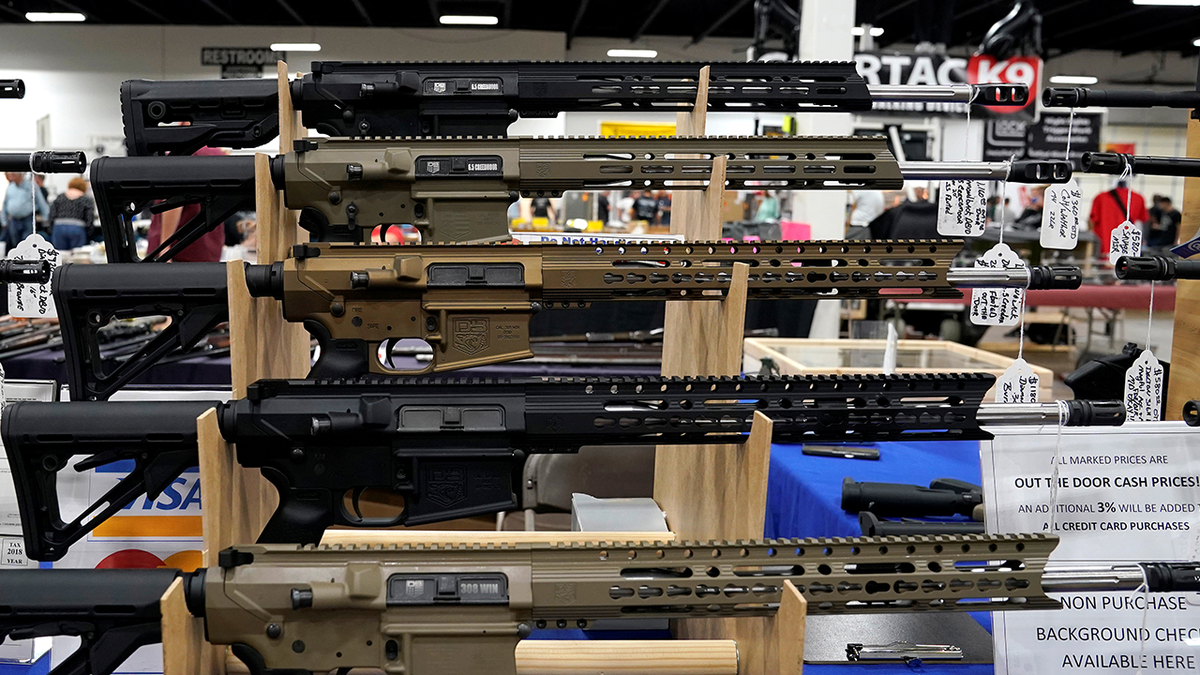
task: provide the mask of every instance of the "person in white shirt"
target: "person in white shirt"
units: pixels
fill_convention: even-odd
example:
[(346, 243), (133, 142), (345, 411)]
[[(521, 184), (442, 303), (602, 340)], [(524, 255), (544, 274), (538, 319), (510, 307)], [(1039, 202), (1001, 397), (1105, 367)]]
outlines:
[(848, 221), (849, 226), (863, 227), (867, 226), (884, 211), (884, 198), (882, 192), (875, 190), (851, 190), (852, 200), (852, 209)]

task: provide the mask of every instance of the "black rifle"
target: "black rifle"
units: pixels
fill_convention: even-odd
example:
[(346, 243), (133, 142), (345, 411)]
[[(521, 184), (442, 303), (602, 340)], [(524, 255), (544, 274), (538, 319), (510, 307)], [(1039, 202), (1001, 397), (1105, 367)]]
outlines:
[[(508, 126), (518, 117), (554, 117), (558, 112), (623, 110), (690, 110), (694, 104), (699, 70), (707, 64), (679, 62), (497, 62), (312, 62), (312, 72), (290, 83), (291, 104), (302, 113), (304, 125), (331, 136), (507, 135)], [(127, 148), (130, 155), (189, 153), (202, 146), (241, 148), (255, 147), (274, 138), (278, 130), (278, 83), (272, 80), (216, 80), (163, 82), (132, 80), (122, 84), (121, 95)], [(886, 87), (875, 93), (860, 77), (853, 62), (721, 62), (709, 64), (709, 110), (815, 112), (869, 111), (873, 100), (920, 100), (921, 87)], [(976, 85), (961, 93), (962, 100), (984, 105), (1024, 105), (1029, 94), (1023, 85)], [(933, 98), (946, 100), (945, 87)], [(165, 126), (187, 120), (192, 126)]]
[(1188, 280), (1200, 279), (1200, 261), (1173, 258), (1162, 256), (1120, 256), (1114, 267), (1116, 277), (1123, 280), (1138, 280), (1165, 281), (1181, 279)]
[[(258, 468), (280, 491), (280, 505), (259, 539), (264, 542), (317, 542), (326, 528), (336, 524), (363, 527), (428, 523), (516, 508), (515, 489), (527, 453), (575, 452), (581, 445), (742, 442), (757, 409), (774, 420), (774, 441), (842, 441), (849, 434), (868, 439), (989, 439), (975, 418), (983, 396), (995, 379), (989, 375), (825, 376), (765, 378), (636, 378), (434, 379), (261, 381), (251, 386), (245, 399), (227, 403), (192, 401), (148, 404), (136, 402), (9, 403), (0, 424), (13, 473), (30, 558), (57, 560), (72, 543), (143, 493), (153, 497), (185, 469), (196, 464), (195, 418), (215, 406), (224, 439), (237, 444), (238, 461), (246, 468)], [(132, 458), (137, 467), (124, 481), (83, 512), (91, 517), (64, 524), (59, 515), (55, 476), (80, 455), (86, 468)], [(1071, 423), (1114, 425), (1125, 419), (1120, 403), (1071, 401)], [(358, 502), (367, 488), (403, 495), (406, 508), (394, 518), (364, 518)], [(1028, 412), (1005, 416), (1006, 408), (982, 404), (993, 424), (1029, 422)], [(352, 511), (342, 504), (346, 494), (352, 495)]]
[[(100, 157), (93, 162), (90, 176), (99, 214), (109, 262), (157, 262), (167, 260), (239, 211), (255, 209), (255, 183), (254, 160), (253, 156), (185, 156), (181, 157)], [(201, 208), (197, 215), (179, 225), (174, 233), (143, 258), (138, 258), (135, 233), (130, 220), (145, 209), (158, 213), (190, 204), (198, 204)]]
[(19, 79), (0, 79), (0, 99), (20, 99), (24, 98), (25, 92), (25, 86), (23, 80)]
[(87, 160), (84, 152), (69, 152), (38, 151), (30, 153), (0, 153), (0, 171), (9, 172), (32, 172), (41, 174), (50, 173), (83, 173), (87, 166)]
[(865, 482), (857, 482), (848, 477), (843, 480), (841, 508), (850, 513), (869, 511), (880, 517), (952, 516), (956, 515), (973, 516), (976, 508), (983, 503), (982, 487), (953, 479), (938, 479), (931, 482), (928, 488), (909, 484)]
[(1200, 159), (1181, 157), (1164, 157), (1142, 156), (1119, 153), (1102, 153), (1084, 152), (1081, 159), (1081, 166), (1084, 172), (1114, 175), (1122, 175), (1127, 168), (1133, 174), (1167, 176), (1200, 177)]

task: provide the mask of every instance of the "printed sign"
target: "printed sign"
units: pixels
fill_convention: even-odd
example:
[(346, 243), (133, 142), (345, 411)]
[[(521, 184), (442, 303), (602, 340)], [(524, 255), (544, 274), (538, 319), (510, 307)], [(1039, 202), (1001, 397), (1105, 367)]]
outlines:
[(222, 79), (247, 78), (261, 77), (264, 65), (272, 67), (278, 62), (286, 59), (286, 55), (266, 47), (206, 47), (201, 49), (201, 66), (220, 66)]
[[(1051, 558), (1051, 564), (1117, 564), (1158, 560), (1191, 560), (1200, 501), (1200, 436), (1181, 422), (1128, 423), (1122, 428), (1090, 427), (1057, 429), (1053, 427), (997, 429), (995, 441), (981, 445), (986, 519), (990, 532), (1051, 532), (1061, 539)], [(1060, 611), (998, 612), (993, 615), (997, 675), (1099, 672), (1130, 675), (1193, 671), (1200, 667), (1195, 645), (1200, 636), (1195, 617), (1200, 605), (1195, 593), (1146, 594), (1133, 592), (1053, 594), (1065, 605)], [(1058, 463), (1055, 501), (1049, 497), (1057, 446)]]

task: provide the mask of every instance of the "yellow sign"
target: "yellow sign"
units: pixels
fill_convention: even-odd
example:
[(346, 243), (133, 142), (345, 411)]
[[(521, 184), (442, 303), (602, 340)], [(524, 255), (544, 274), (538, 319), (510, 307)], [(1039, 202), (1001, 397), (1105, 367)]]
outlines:
[(601, 122), (601, 135), (606, 137), (617, 136), (674, 136), (676, 132), (676, 125), (669, 123), (635, 122)]

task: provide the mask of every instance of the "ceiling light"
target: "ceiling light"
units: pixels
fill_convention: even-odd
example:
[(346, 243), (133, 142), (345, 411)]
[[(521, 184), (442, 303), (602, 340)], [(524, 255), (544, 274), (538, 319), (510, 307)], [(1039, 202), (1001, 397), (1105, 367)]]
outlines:
[(1195, 46), (1200, 47), (1200, 38), (1196, 38), (1192, 43), (1194, 47)]
[(644, 49), (611, 49), (607, 51), (607, 56), (617, 58), (656, 58), (658, 54), (656, 50)]
[[(871, 36), (876, 37), (881, 36), (884, 32), (884, 28), (873, 26), (870, 31)], [(857, 36), (862, 36), (864, 33), (864, 28), (861, 26), (856, 26), (851, 28), (852, 35)]]
[(82, 22), (86, 20), (86, 15), (76, 12), (26, 12), (25, 17), (29, 22)]
[(440, 23), (444, 25), (497, 25), (499, 20), (497, 16), (473, 15), (441, 15), (439, 18)]
[(1050, 78), (1050, 83), (1054, 84), (1077, 85), (1093, 85), (1098, 82), (1098, 78), (1090, 76), (1066, 75), (1058, 75)]
[(317, 52), (321, 50), (321, 45), (314, 43), (275, 43), (270, 45), (270, 49), (274, 51), (287, 52)]
[(1133, 5), (1162, 6), (1200, 6), (1200, 0), (1133, 0)]

